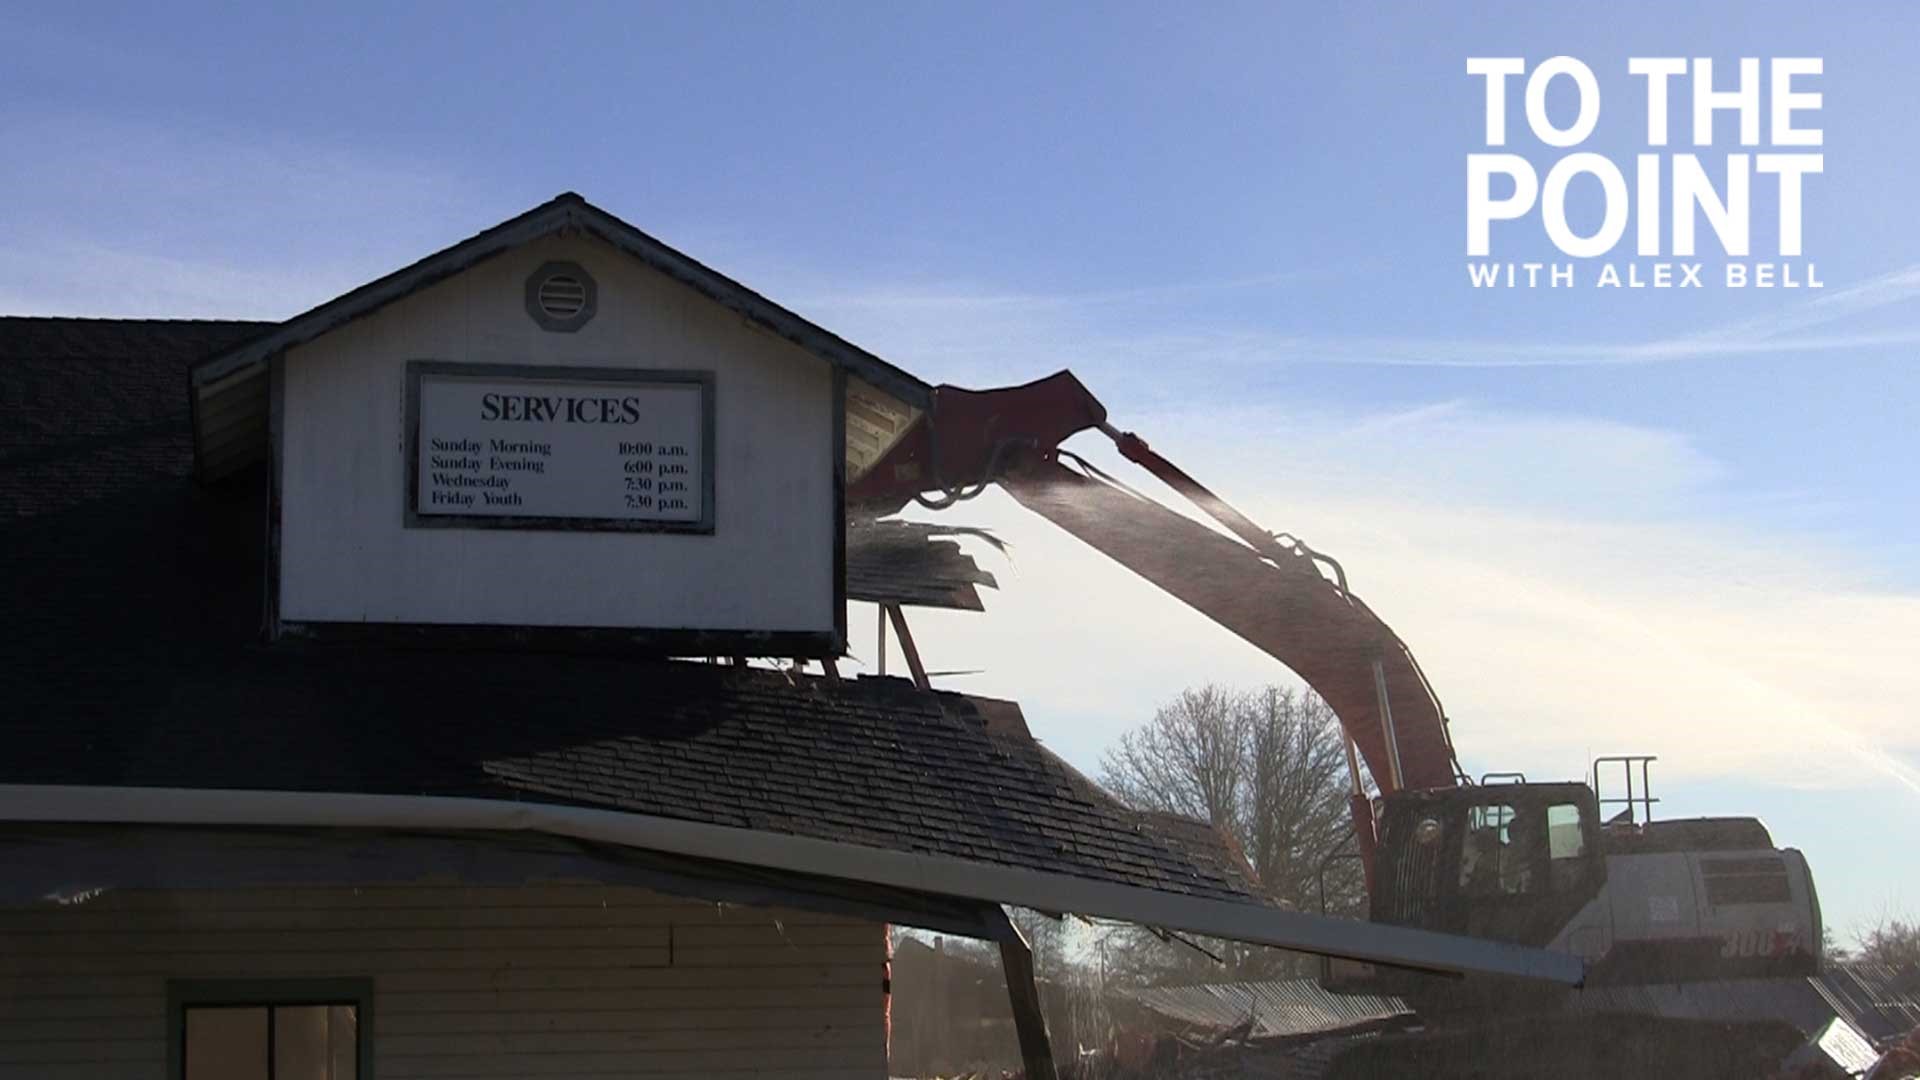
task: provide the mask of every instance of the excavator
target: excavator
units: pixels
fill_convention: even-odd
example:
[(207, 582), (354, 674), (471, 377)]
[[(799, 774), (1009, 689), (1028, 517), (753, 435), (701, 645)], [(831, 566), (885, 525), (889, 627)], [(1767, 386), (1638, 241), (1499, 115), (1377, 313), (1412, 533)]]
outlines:
[[(1367, 883), (1369, 917), (1375, 921), (1566, 951), (1586, 963), (1589, 985), (1804, 976), (1819, 971), (1823, 925), (1812, 876), (1800, 851), (1777, 847), (1763, 824), (1751, 816), (1654, 820), (1648, 756), (1599, 759), (1588, 779), (1533, 783), (1517, 773), (1470, 778), (1459, 766), (1442, 703), (1406, 644), (1352, 589), (1340, 563), (1294, 536), (1261, 528), (1134, 435), (1108, 424), (1106, 408), (1068, 371), (1026, 385), (982, 391), (940, 385), (930, 405), (847, 490), (850, 510), (875, 517), (917, 504), (944, 510), (996, 483), (1020, 503), (1281, 662), (1327, 701), (1345, 734), (1354, 841)], [(1217, 529), (1150, 500), (1061, 447), (1070, 435), (1101, 431), (1120, 452), (1197, 507)], [(1476, 997), (1410, 972), (1358, 970), (1324, 976), (1355, 991), (1400, 993), (1438, 1009)], [(1607, 795), (1615, 778), (1625, 779), (1624, 795)]]

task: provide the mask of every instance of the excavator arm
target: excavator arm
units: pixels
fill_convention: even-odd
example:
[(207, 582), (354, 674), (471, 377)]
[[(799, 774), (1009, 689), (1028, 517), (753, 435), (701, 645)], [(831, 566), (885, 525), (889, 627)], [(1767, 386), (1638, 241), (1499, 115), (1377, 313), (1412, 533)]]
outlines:
[[(997, 482), (1019, 502), (1291, 668), (1329, 704), (1350, 741), (1382, 792), (1454, 786), (1461, 778), (1442, 708), (1404, 642), (1349, 589), (1339, 566), (1292, 538), (1264, 531), (1133, 435), (1109, 426), (1105, 409), (1071, 373), (1063, 371), (1033, 384), (987, 391), (937, 387), (931, 408), (849, 491), (849, 502), (877, 511), (897, 510), (911, 499), (938, 510)], [(1221, 524), (1224, 534), (1133, 492), (1088, 466), (1070, 468), (1061, 441), (1090, 428), (1112, 437), (1123, 456), (1145, 467)], [(1354, 816), (1364, 855), (1371, 856), (1372, 818), (1354, 768)]]
[(1331, 707), (1382, 791), (1451, 787), (1458, 779), (1445, 719), (1409, 651), (1372, 611), (1321, 574), (1315, 558), (1297, 550), (1266, 555), (1106, 480), (1071, 469), (1053, 456), (1031, 456), (1019, 459), (998, 481), (1017, 501), (1286, 665), (1310, 685)]

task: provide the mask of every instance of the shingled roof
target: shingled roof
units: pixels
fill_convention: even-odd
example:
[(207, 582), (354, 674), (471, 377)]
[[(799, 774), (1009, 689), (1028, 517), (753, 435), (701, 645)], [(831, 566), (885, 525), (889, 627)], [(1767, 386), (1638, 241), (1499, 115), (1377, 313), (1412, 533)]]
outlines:
[(979, 611), (984, 609), (977, 586), (997, 588), (997, 580), (952, 538), (967, 534), (998, 543), (985, 531), (894, 520), (857, 519), (849, 521), (846, 538), (847, 595), (850, 599), (883, 604), (897, 604)]
[(1217, 864), (1183, 853), (1037, 743), (1013, 707), (878, 679), (836, 682), (773, 671), (605, 656), (268, 646), (261, 641), (263, 485), (241, 481), (208, 488), (193, 482), (186, 371), (190, 362), (260, 331), (260, 324), (0, 319), (0, 561), (12, 569), (0, 578), (0, 697), (10, 712), (0, 783), (451, 795), (596, 807), (1008, 865), (1205, 897), (1244, 900), (1247, 888)]
[(256, 337), (274, 324), (260, 322), (78, 319), (0, 317), (0, 379), (4, 388), (5, 423), (0, 425), (0, 520), (38, 514), (131, 491), (191, 464), (191, 428), (187, 422), (188, 366), (209, 353)]

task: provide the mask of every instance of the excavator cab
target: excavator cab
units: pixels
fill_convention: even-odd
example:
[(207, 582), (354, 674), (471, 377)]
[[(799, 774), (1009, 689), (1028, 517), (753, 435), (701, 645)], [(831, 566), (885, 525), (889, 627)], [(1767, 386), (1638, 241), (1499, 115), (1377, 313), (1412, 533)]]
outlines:
[[(1638, 792), (1610, 799), (1586, 783), (1486, 783), (1389, 793), (1379, 801), (1371, 920), (1567, 952), (1587, 960), (1591, 983), (1669, 983), (1709, 979), (1805, 976), (1819, 969), (1821, 919), (1811, 874), (1800, 852), (1776, 847), (1763, 824), (1753, 818), (1695, 818), (1654, 821), (1642, 757), (1597, 761), (1640, 765)], [(1404, 974), (1387, 976), (1386, 991), (1442, 998), (1458, 994)]]
[(1372, 920), (1534, 946), (1551, 945), (1603, 888), (1606, 875), (1596, 797), (1585, 783), (1501, 783), (1393, 793), (1381, 800)]

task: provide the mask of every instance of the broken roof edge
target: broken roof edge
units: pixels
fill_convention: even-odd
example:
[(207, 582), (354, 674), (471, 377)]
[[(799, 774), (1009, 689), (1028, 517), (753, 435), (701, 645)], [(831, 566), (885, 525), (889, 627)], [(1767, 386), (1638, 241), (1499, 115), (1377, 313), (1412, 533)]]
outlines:
[(522, 830), (945, 896), (1073, 913), (1342, 958), (1431, 970), (1516, 977), (1579, 986), (1585, 979), (1584, 963), (1570, 954), (1388, 925), (1304, 913), (994, 863), (587, 807), (463, 797), (13, 784), (0, 786), (0, 821), (51, 823), (304, 826), (430, 830)]
[(1070, 784), (1078, 788), (1082, 797), (1106, 799), (1132, 819), (1135, 830), (1145, 834), (1158, 844), (1184, 858), (1197, 869), (1217, 870), (1243, 887), (1247, 895), (1277, 909), (1278, 904), (1237, 841), (1224, 829), (1209, 821), (1170, 811), (1144, 809), (1129, 805), (1037, 739), (1032, 739), (1035, 748), (1054, 762)]
[(1209, 821), (1170, 811), (1135, 809), (1133, 813), (1161, 842), (1188, 856), (1193, 861), (1217, 861), (1225, 869), (1242, 876), (1257, 893), (1265, 897), (1269, 891), (1237, 839), (1225, 829)]
[(250, 367), (264, 364), (273, 354), (304, 343), (502, 253), (564, 229), (577, 227), (771, 332), (916, 407), (926, 409), (931, 401), (931, 385), (673, 248), (571, 191), (287, 320), (272, 332), (207, 358), (192, 369), (192, 385), (201, 388)]
[(1005, 554), (1007, 544), (987, 529), (963, 525), (930, 523), (893, 518), (877, 519), (851, 509), (847, 517), (845, 552), (848, 600), (903, 606), (975, 611), (986, 610), (979, 587), (999, 589), (998, 582), (959, 541), (978, 538)]

